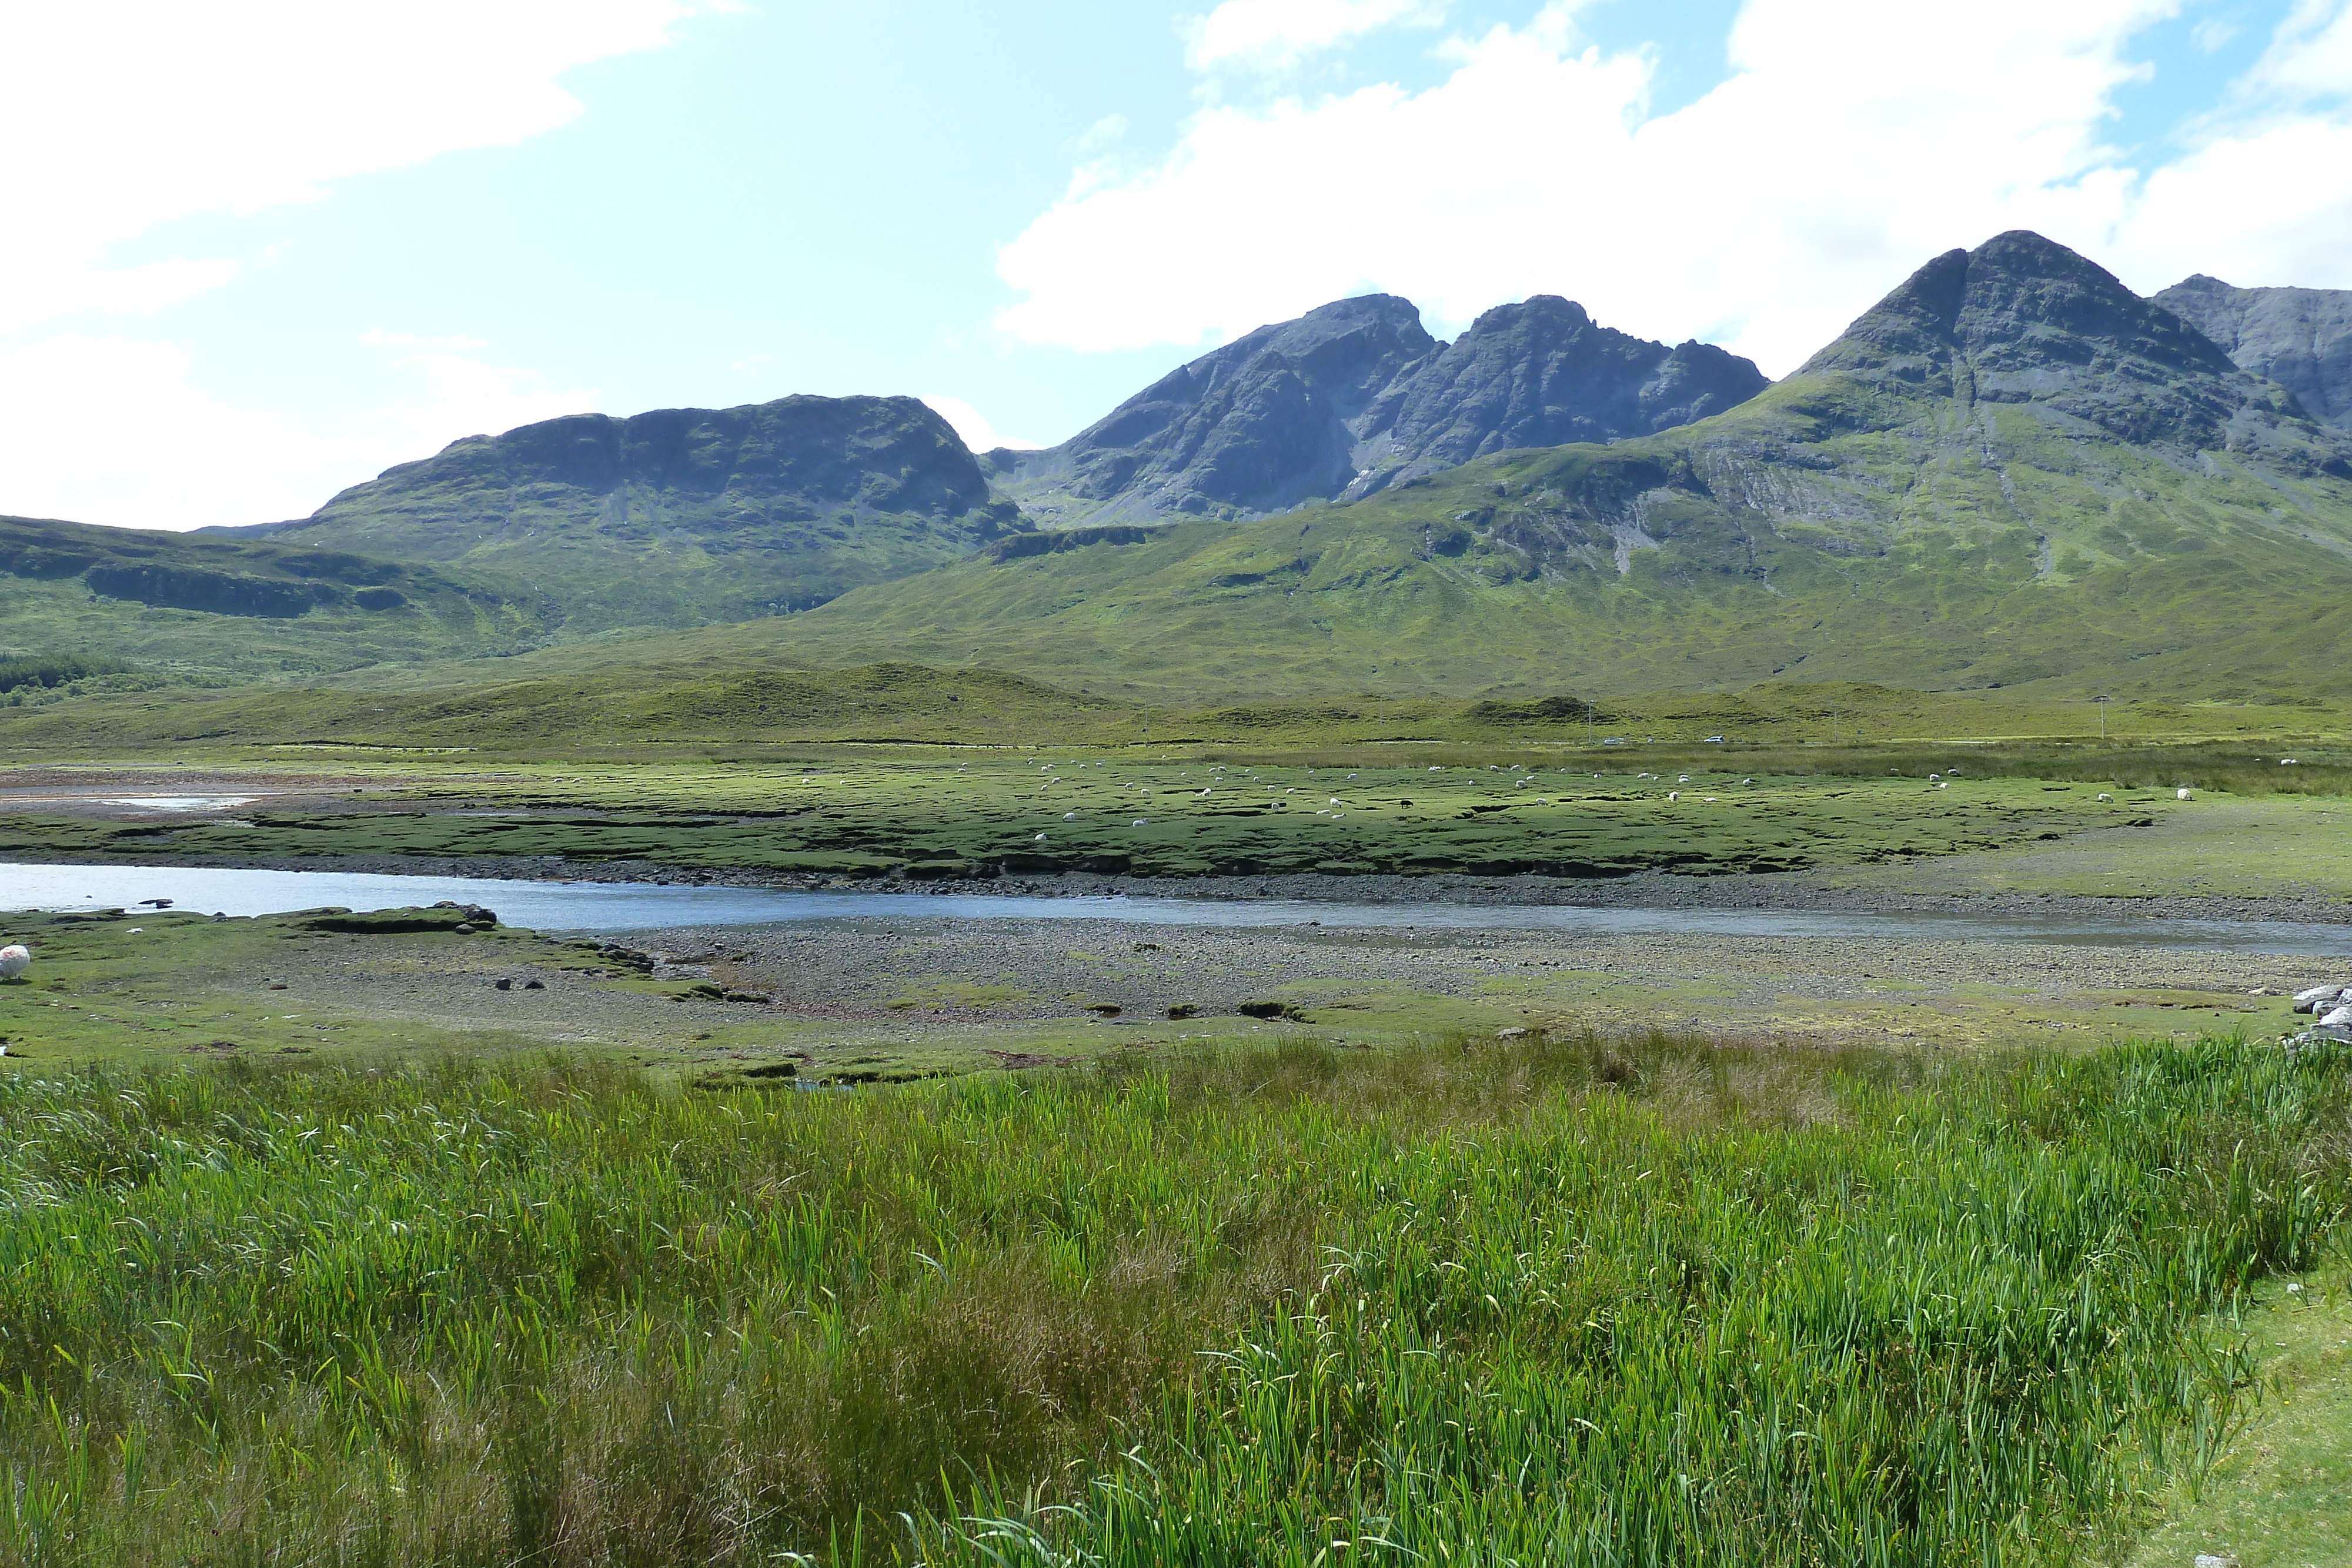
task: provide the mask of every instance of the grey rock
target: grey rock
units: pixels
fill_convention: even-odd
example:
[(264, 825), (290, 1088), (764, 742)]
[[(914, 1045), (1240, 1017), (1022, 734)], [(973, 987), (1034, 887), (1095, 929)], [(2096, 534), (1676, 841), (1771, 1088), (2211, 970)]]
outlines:
[(1367, 422), (1363, 472), (1347, 489), (1349, 497), (1504, 450), (1610, 441), (1686, 424), (1747, 402), (1769, 383), (1751, 361), (1693, 340), (1673, 348), (1596, 325), (1580, 305), (1556, 296), (1538, 296), (1488, 311), (1461, 338), (1385, 393)]
[(1416, 307), (1397, 296), (1373, 295), (1330, 303), (1293, 320), (1263, 327), (1174, 371), (1061, 445), (1041, 452), (996, 451), (988, 455), (1005, 491), (1046, 526), (1148, 521), (1181, 516), (1264, 514), (1336, 494), (1355, 475), (1359, 426), (1380, 396), (1442, 346), (1423, 329)]
[(1927, 263), (1801, 369), (1800, 375), (1835, 371), (1895, 382), (1963, 402), (2024, 403), (2063, 420), (2081, 420), (2126, 442), (2192, 450), (2255, 449), (2311, 470), (2345, 463), (2345, 444), (2323, 436), (2290, 392), (2239, 369), (2218, 345), (2164, 306), (2141, 298), (2089, 259), (2036, 234), (2011, 230), (1970, 251), (1953, 250)]
[(2200, 273), (2153, 295), (2153, 301), (2173, 311), (2224, 350), (2240, 369), (2285, 386), (2315, 419), (2352, 429), (2352, 290), (2293, 287), (2238, 287)]
[(1506, 449), (1614, 440), (1685, 424), (1747, 401), (1769, 383), (1751, 362), (1695, 340), (1674, 348), (1596, 325), (1577, 303), (1546, 295), (1489, 311), (1451, 346), (1429, 336), (1410, 300), (1380, 294), (1340, 301), (1255, 331), (1174, 371), (1061, 446), (1040, 452), (993, 451), (986, 459), (1003, 491), (1046, 528), (1144, 523), (1187, 516), (1257, 517), (1332, 497), (1358, 497), (1396, 482)]
[(2294, 993), (2293, 998), (2294, 1010), (2298, 1013), (2313, 1013), (2333, 1004), (2347, 991), (2352, 991), (2352, 988), (2334, 983), (2328, 983)]

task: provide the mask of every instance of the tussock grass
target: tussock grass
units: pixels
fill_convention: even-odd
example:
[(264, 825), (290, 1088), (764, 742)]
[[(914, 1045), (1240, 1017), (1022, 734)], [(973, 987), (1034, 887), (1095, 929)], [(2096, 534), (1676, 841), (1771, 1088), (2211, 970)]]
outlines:
[(831, 1561), (1332, 1563), (1349, 1553), (1421, 1560), (1709, 1563), (2069, 1561), (2107, 1540), (2160, 1471), (2213, 1449), (2247, 1363), (2200, 1326), (2265, 1272), (2311, 1265), (2352, 1184), (2352, 1071), (2228, 1040), (1931, 1070), (1914, 1059), (1543, 1038), (1376, 1053), (1302, 1042), (859, 1093), (686, 1092), (590, 1062), (69, 1075), (0, 1082), (0, 1559), (16, 1563), (593, 1564)]

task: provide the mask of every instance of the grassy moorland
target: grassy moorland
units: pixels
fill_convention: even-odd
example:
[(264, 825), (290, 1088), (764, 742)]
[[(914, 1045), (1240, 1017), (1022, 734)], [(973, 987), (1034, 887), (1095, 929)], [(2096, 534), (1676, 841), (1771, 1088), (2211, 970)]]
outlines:
[(194, 690), (147, 670), (69, 671), (70, 660), (15, 661), (55, 674), (13, 685), (0, 669), (0, 748), (14, 756), (81, 757), (313, 746), (361, 748), (455, 748), (503, 757), (679, 753), (777, 744), (1348, 747), (1432, 744), (1571, 747), (1613, 737), (1631, 744), (1696, 745), (1715, 735), (1736, 746), (1826, 747), (1970, 742), (2081, 746), (2104, 738), (2136, 744), (2341, 745), (2352, 732), (2344, 701), (2306, 688), (2219, 689), (2210, 681), (2100, 705), (2095, 691), (1921, 691), (1864, 682), (1769, 680), (1734, 690), (1674, 689), (1629, 694), (1570, 688), (1522, 695), (1470, 697), (1352, 681), (1318, 695), (1271, 696), (1253, 684), (1161, 694), (1097, 671), (1068, 674), (1057, 684), (979, 664), (929, 666), (897, 660), (845, 667), (784, 666), (724, 642), (740, 628), (682, 635), (617, 635), (513, 658), (379, 666), (321, 679)]
[(1150, 876), (1463, 873), (1610, 878), (1654, 869), (1710, 873), (1781, 871), (1991, 849), (2098, 828), (2145, 829), (2180, 807), (2170, 790), (2011, 779), (1802, 776), (1733, 771), (1719, 756), (1697, 771), (1553, 765), (1368, 767), (1160, 761), (1100, 756), (1045, 762), (999, 754), (973, 761), (874, 759), (667, 768), (569, 767), (419, 776), (402, 788), (207, 821), (110, 821), (18, 812), (0, 817), (0, 856), (317, 864), (333, 859), (486, 857), (546, 862), (648, 862), (719, 871), (931, 878), (1079, 871)]
[(1585, 1040), (1368, 1053), (1303, 1045), (1113, 1061), (1099, 1071), (845, 1094), (677, 1092), (586, 1063), (17, 1075), (0, 1083), (0, 1460), (9, 1471), (0, 1552), (20, 1563), (1319, 1563), (1347, 1560), (1710, 1563), (2084, 1563), (2125, 1546), (2165, 1484), (2222, 1451), (2253, 1366), (2231, 1315), (2266, 1277), (2314, 1267), (2352, 1187), (2352, 1068), (2220, 1040), (1925, 1071), (1916, 1061)]

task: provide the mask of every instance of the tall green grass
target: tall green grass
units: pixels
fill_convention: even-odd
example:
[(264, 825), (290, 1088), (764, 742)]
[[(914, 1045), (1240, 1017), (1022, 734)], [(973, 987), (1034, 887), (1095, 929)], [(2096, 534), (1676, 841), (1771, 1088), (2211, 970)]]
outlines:
[(2247, 1363), (2202, 1326), (2254, 1277), (2311, 1264), (2352, 1188), (2352, 1071), (2226, 1040), (1927, 1071), (1900, 1060), (1539, 1040), (1380, 1054), (1300, 1044), (875, 1092), (696, 1094), (584, 1063), (9, 1078), (0, 1092), (0, 1558), (26, 1563), (662, 1564), (815, 1560), (955, 1563), (2019, 1563), (2074, 1561), (2108, 1539), (2159, 1470), (2212, 1449)]

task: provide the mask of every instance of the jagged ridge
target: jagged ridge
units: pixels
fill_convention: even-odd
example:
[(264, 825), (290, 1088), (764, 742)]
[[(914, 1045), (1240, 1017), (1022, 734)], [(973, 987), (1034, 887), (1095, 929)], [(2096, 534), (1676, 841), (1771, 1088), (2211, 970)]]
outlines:
[(1045, 526), (1146, 522), (1178, 517), (1245, 517), (1276, 513), (1312, 500), (1360, 496), (1496, 451), (1653, 434), (1737, 406), (1769, 383), (1751, 362), (1695, 340), (1674, 348), (1598, 326), (1575, 302), (1547, 295), (1489, 310), (1451, 346), (1430, 337), (1410, 300), (1378, 294), (1334, 302), (1291, 321), (1267, 326), (1178, 369), (1062, 445), (1041, 452), (994, 451), (988, 459), (1002, 488)]

